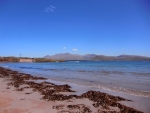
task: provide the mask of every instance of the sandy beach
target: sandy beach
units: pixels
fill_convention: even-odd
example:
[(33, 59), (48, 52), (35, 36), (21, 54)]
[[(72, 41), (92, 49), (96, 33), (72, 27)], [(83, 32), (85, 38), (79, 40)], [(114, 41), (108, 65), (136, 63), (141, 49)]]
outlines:
[(145, 112), (143, 113), (148, 113), (150, 112), (149, 105), (150, 99), (148, 98), (139, 97), (130, 95), (97, 89), (93, 89), (88, 87), (80, 86), (72, 84), (66, 84), (60, 83), (53, 81), (49, 81), (45, 78), (41, 77), (36, 77), (29, 74), (21, 73), (8, 69), (0, 67), (0, 113), (140, 113)]

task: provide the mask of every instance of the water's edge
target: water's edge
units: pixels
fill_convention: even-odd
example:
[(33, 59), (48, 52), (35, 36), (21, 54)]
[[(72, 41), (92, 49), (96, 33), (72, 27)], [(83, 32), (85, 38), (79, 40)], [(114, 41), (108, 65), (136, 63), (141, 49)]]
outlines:
[[(7, 68), (11, 68), (9, 69), (20, 71), (18, 72), (28, 73), (35, 76), (42, 76), (54, 81), (63, 82), (66, 84), (74, 84), (82, 86), (84, 86), (92, 88), (96, 88), (104, 90), (117, 92), (132, 95), (150, 98), (150, 74), (148, 68), (150, 68), (150, 64), (148, 64), (146, 68), (145, 64), (140, 63), (140, 65), (137, 63), (136, 65), (131, 63), (123, 64), (112, 64), (106, 64), (109, 62), (102, 64), (89, 63), (85, 64), (81, 63), (70, 64), (62, 63), (55, 63), (47, 64), (49, 63), (44, 64), (36, 63), (37, 64), (31, 63), (22, 63), (16, 64), (18, 63), (11, 63), (13, 64), (6, 63), (0, 66)], [(134, 66), (139, 68), (134, 68), (130, 69), (127, 67), (132, 67), (131, 66)], [(124, 72), (130, 74), (124, 74)], [(96, 67), (90, 67), (92, 66), (90, 65), (94, 66)], [(87, 66), (86, 67), (86, 68), (83, 67)], [(96, 68), (99, 67), (98, 69)], [(110, 69), (113, 68), (112, 70)]]

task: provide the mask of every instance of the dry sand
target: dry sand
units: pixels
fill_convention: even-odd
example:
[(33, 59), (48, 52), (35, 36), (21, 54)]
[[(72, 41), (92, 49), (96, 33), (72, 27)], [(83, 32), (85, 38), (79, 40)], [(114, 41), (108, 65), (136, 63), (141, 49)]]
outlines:
[[(93, 102), (88, 99), (74, 99), (62, 101), (47, 101), (42, 99), (42, 95), (40, 95), (40, 93), (32, 91), (32, 89), (24, 89), (26, 90), (19, 92), (21, 91), (16, 91), (14, 87), (13, 86), (9, 86), (7, 85), (8, 81), (7, 78), (0, 78), (0, 113), (80, 113), (84, 113), (84, 111), (77, 109), (74, 110), (70, 109), (67, 108), (68, 105), (77, 105), (81, 106), (81, 108), (87, 107), (88, 109), (89, 107), (92, 112), (93, 113), (97, 113), (97, 112), (99, 108), (96, 108), (92, 106)], [(114, 111), (119, 111), (119, 109), (114, 107), (114, 108), (110, 109)], [(22, 85), (22, 87), (25, 87), (27, 85)], [(31, 94), (26, 94), (29, 93)]]
[[(52, 109), (53, 105), (58, 104), (54, 102), (49, 102), (39, 99), (43, 96), (38, 93), (39, 92), (34, 92), (30, 89), (26, 89), (26, 90), (21, 92), (17, 91), (14, 90), (16, 89), (12, 86), (7, 86), (8, 81), (4, 78), (0, 78), (0, 113), (54, 113), (57, 111), (54, 109)], [(26, 93), (32, 93), (30, 94), (24, 94)], [(9, 88), (11, 89), (6, 89)]]

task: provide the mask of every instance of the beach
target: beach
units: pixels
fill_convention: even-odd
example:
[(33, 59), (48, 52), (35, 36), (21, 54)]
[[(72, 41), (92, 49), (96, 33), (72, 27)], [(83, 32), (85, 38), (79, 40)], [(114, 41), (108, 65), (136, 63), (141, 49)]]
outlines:
[(150, 4), (149, 0), (74, 0), (67, 0), (65, 3), (64, 0), (0, 0), (0, 46), (1, 50), (0, 55), (0, 113), (150, 113), (150, 31)]
[(150, 111), (147, 103), (150, 103), (149, 98), (145, 99), (142, 97), (139, 104), (139, 102), (138, 97), (134, 96), (129, 96), (117, 93), (109, 92), (108, 90), (108, 93), (102, 93), (106, 91), (97, 91), (100, 89), (93, 89), (93, 91), (88, 87), (83, 86), (81, 87), (77, 85), (71, 84), (59, 83), (54, 81), (53, 83), (51, 82), (47, 82), (47, 79), (43, 77), (39, 77), (33, 76), (29, 74), (22, 73), (1, 67), (0, 70), (0, 104), (0, 113), (50, 113), (48, 112), (55, 113), (139, 113), (143, 112), (147, 113)]

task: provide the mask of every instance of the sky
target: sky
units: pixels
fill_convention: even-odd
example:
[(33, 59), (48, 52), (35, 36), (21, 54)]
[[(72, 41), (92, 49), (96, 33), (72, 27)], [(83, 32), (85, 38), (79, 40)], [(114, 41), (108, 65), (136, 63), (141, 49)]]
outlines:
[(114, 56), (121, 55), (121, 54), (146, 56), (150, 57), (150, 0), (0, 0), (0, 56), (14, 56), (19, 57), (20, 55), (26, 57), (42, 57), (46, 55), (52, 55), (60, 53), (68, 53), (84, 55), (87, 54), (94, 54)]

